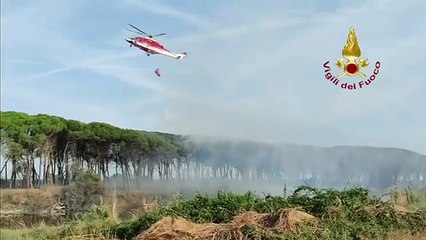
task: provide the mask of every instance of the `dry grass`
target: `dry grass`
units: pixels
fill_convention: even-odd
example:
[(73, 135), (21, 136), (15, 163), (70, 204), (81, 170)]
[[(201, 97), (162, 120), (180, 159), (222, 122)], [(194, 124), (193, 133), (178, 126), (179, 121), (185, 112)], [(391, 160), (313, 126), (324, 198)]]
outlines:
[(213, 224), (215, 223), (198, 224), (192, 223), (182, 218), (166, 217), (154, 224), (147, 230), (145, 231), (136, 238), (138, 240), (155, 240), (188, 239), (206, 239), (216, 240), (223, 239), (242, 239), (242, 233), (238, 227), (238, 226), (230, 224)]
[[(59, 204), (59, 199), (62, 187), (57, 186), (53, 186), (36, 189), (1, 189), (0, 194), (1, 214), (2, 216), (11, 215), (24, 211), (34, 211), (43, 210)], [(159, 198), (156, 196), (150, 195), (138, 190), (125, 191), (112, 189), (107, 189), (107, 192), (103, 199), (105, 204), (110, 207), (110, 210), (116, 220), (121, 219), (128, 219), (147, 211), (149, 211), (157, 209), (159, 205)]]
[(30, 236), (31, 233), (35, 231), (39, 230), (45, 233), (49, 233), (55, 231), (57, 227), (52, 227), (48, 226), (42, 221), (30, 226), (26, 225), (24, 222), (20, 222), (18, 228), (14, 229), (9, 229), (3, 228), (0, 230), (1, 234), (0, 235), (0, 239), (21, 240), (35, 240), (35, 238)]
[(250, 224), (263, 225), (267, 226), (271, 226), (271, 222), (269, 221), (270, 217), (270, 215), (266, 213), (259, 213), (252, 211), (248, 211), (234, 217), (232, 223), (241, 225)]
[(392, 234), (391, 239), (396, 240), (426, 240), (426, 231), (422, 232), (413, 236), (411, 234), (405, 233), (401, 233), (397, 232)]
[(292, 209), (288, 209), (290, 210), (285, 210), (280, 213), (278, 218), (272, 228), (275, 232), (280, 233), (288, 232), (289, 231), (293, 232), (297, 232), (299, 226), (301, 226), (305, 224), (309, 225), (315, 229), (317, 228), (318, 221), (315, 217), (307, 213), (298, 210)]
[(31, 231), (29, 230), (24, 230), (26, 229), (19, 230), (5, 229), (1, 229), (0, 232), (0, 239), (11, 240), (32, 240), (32, 238), (26, 236), (27, 232)]
[(43, 208), (51, 206), (57, 203), (60, 195), (61, 187), (52, 186), (38, 189), (1, 189), (0, 194), (0, 201), (2, 210), (13, 210), (25, 208)]
[(420, 210), (426, 210), (426, 188), (414, 190), (409, 187), (402, 189), (398, 189), (397, 187), (393, 187), (390, 191), (391, 199), (397, 211), (404, 213), (410, 212), (414, 212)]
[(111, 212), (114, 214), (114, 219), (129, 219), (139, 215), (145, 212), (155, 210), (159, 207), (159, 198), (156, 196), (150, 195), (138, 190), (125, 191), (112, 189), (108, 189), (106, 195), (103, 199), (105, 204), (110, 207)]
[(135, 238), (138, 240), (176, 240), (180, 239), (209, 240), (241, 240), (245, 239), (243, 232), (243, 227), (247, 225), (251, 225), (261, 229), (277, 233), (281, 233), (294, 231), (303, 224), (311, 224), (316, 225), (316, 218), (304, 212), (294, 209), (289, 209), (282, 211), (279, 215), (262, 214), (254, 212), (246, 212), (235, 217), (232, 222), (219, 224), (211, 223), (198, 224), (190, 222), (182, 218), (166, 217), (154, 224), (148, 229)]

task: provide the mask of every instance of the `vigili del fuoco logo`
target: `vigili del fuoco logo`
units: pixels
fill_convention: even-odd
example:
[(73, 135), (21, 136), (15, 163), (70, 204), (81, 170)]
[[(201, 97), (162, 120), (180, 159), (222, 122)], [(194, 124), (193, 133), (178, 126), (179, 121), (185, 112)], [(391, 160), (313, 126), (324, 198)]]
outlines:
[[(355, 28), (351, 27), (348, 37), (347, 41), (342, 51), (343, 58), (337, 58), (335, 64), (338, 68), (344, 70), (336, 76), (332, 75), (331, 70), (330, 61), (326, 61), (323, 65), (325, 73), (325, 78), (333, 84), (339, 86), (343, 89), (351, 90), (362, 89), (370, 85), (374, 82), (376, 78), (379, 73), (380, 65), (381, 65), (379, 61), (376, 62), (374, 66), (375, 67), (373, 73), (367, 79), (365, 74), (363, 73), (363, 69), (369, 65), (367, 58), (360, 58), (361, 52), (355, 32)], [(354, 77), (359, 77), (363, 80), (356, 82), (343, 82), (342, 78), (343, 76)]]

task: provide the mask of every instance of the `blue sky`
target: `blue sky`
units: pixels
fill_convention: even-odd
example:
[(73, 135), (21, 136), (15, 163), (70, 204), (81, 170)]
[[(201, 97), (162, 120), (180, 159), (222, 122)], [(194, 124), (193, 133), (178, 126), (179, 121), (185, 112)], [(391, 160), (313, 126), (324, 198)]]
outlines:
[[(162, 131), (185, 134), (200, 134), (328, 146), (337, 145), (363, 145), (404, 148), (426, 154), (426, 78), (424, 74), (426, 63), (426, 21), (425, 15), (426, 2), (421, 0), (331, 1), (267, 1), (198, 1), (86, 0), (36, 1), (11, 0), (2, 2), (2, 67), (1, 80), (2, 110), (23, 111), (31, 114), (46, 113), (86, 122), (101, 121), (125, 128)], [(366, 89), (350, 92), (335, 87), (325, 80), (322, 63), (339, 58), (351, 26), (355, 27), (362, 54), (369, 59), (370, 65), (364, 72), (371, 75), (376, 59), (382, 62), (381, 71), (376, 81)], [(160, 56), (147, 56), (142, 52), (128, 46), (124, 39), (134, 35), (126, 30), (128, 22), (154, 34), (166, 31), (168, 35), (158, 38), (166, 47), (175, 52), (187, 51), (189, 56), (182, 61)], [(163, 76), (159, 79), (153, 72), (158, 67), (162, 69)], [(334, 68), (334, 75), (340, 71)]]

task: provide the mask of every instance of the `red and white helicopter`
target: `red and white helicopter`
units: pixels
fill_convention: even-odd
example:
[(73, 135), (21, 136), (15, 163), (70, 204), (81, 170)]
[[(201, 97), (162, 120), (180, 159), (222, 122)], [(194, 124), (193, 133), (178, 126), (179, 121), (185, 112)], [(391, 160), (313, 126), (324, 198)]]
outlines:
[(153, 38), (155, 37), (164, 35), (167, 33), (163, 33), (154, 35), (149, 34), (130, 24), (129, 25), (138, 31), (129, 30), (128, 28), (128, 31), (130, 31), (147, 37), (139, 37), (127, 38), (126, 40), (130, 45), (130, 47), (134, 46), (146, 52), (149, 57), (150, 55), (151, 54), (160, 54), (177, 59), (181, 59), (186, 56), (187, 56), (187, 52), (179, 53), (175, 53), (170, 51), (165, 48), (163, 48), (165, 47)]

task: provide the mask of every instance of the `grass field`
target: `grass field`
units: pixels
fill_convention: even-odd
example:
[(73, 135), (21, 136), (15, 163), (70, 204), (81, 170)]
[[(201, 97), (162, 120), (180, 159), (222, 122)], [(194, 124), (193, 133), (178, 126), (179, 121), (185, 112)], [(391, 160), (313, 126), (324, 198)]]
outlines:
[(28, 229), (21, 230), (23, 229), (1, 229), (1, 233), (0, 238), (3, 239), (10, 239), (23, 240), (30, 239), (32, 238), (27, 238), (23, 236), (27, 235), (30, 232), (32, 231)]
[(199, 194), (193, 198), (187, 199), (177, 195), (167, 203), (158, 208), (148, 209), (130, 219), (120, 220), (117, 213), (117, 201), (110, 201), (104, 205), (96, 207), (74, 220), (55, 227), (48, 227), (42, 223), (37, 227), (29, 229), (1, 229), (1, 239), (109, 239), (219, 239), (349, 239), (426, 239), (426, 192), (409, 190), (390, 192), (391, 198), (386, 202), (371, 196), (368, 190), (356, 187), (341, 191), (326, 189), (322, 190), (304, 186), (299, 188), (291, 194), (286, 193), (281, 196), (260, 196), (249, 192), (245, 194), (235, 194), (228, 192), (220, 192), (215, 196), (207, 196)]

